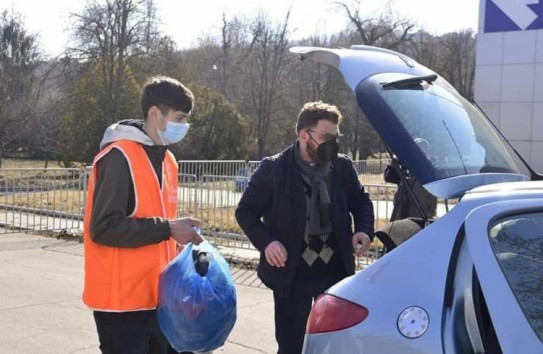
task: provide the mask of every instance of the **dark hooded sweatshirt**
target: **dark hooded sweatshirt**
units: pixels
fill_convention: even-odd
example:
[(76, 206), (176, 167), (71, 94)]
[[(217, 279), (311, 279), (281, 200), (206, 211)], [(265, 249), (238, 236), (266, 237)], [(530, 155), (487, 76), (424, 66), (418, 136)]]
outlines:
[[(106, 246), (132, 248), (158, 243), (170, 238), (170, 230), (168, 220), (159, 217), (143, 218), (133, 218), (128, 216), (134, 211), (135, 203), (135, 195), (133, 183), (127, 160), (119, 149), (113, 149), (97, 162), (97, 179), (95, 185), (93, 209), (91, 214), (90, 233), (94, 242)], [(153, 167), (161, 185), (162, 165), (167, 148), (165, 146), (155, 145), (143, 130), (143, 121), (135, 120), (125, 120), (108, 127), (100, 144), (101, 150), (114, 141), (123, 140), (131, 140), (142, 144)]]

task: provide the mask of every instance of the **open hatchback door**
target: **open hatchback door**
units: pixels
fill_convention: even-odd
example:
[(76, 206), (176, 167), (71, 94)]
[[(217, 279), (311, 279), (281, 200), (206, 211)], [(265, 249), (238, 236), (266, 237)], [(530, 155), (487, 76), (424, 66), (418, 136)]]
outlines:
[[(311, 47), (294, 47), (289, 50), (305, 59), (334, 66), (339, 70), (354, 93), (359, 106), (389, 149), (433, 195), (446, 199), (461, 197), (466, 191), (475, 187), (492, 183), (529, 180), (534, 175), (501, 134), (478, 108), (459, 95), (455, 89), (436, 73), (401, 54), (389, 50), (366, 46), (353, 46), (348, 49), (331, 49)], [(430, 153), (425, 152), (420, 143), (424, 143)]]

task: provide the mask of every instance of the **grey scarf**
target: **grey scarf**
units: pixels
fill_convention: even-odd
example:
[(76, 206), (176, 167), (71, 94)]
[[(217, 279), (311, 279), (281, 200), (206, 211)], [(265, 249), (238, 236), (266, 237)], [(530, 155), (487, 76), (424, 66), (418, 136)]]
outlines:
[(300, 169), (302, 177), (311, 187), (311, 203), (307, 205), (308, 209), (309, 221), (307, 227), (307, 231), (309, 235), (318, 235), (333, 232), (330, 224), (331, 216), (331, 203), (326, 182), (326, 177), (330, 171), (331, 163), (319, 164), (312, 166), (303, 160), (300, 155), (299, 147), (299, 143), (294, 145), (296, 162)]

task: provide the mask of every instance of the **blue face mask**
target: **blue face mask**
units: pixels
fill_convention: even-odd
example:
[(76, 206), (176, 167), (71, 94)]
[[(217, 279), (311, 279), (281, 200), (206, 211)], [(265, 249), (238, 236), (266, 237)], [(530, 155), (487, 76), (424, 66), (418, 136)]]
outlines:
[[(158, 130), (158, 134), (164, 145), (174, 144), (180, 142), (186, 135), (189, 129), (190, 124), (186, 123), (179, 123), (170, 121), (166, 121), (166, 128), (164, 131)], [(163, 117), (164, 121), (166, 119)]]

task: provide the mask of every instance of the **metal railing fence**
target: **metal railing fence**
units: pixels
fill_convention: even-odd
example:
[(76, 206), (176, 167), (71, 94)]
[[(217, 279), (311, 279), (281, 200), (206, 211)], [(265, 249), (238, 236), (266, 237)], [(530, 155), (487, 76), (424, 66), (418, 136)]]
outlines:
[[(204, 175), (225, 176), (249, 176), (258, 168), (260, 161), (226, 160), (217, 161), (213, 160), (197, 160), (193, 161), (179, 161), (179, 174), (185, 174), (194, 175), (200, 178)], [(377, 160), (357, 160), (352, 162), (359, 175), (368, 174), (378, 175), (383, 173), (389, 160), (386, 159), (381, 159)]]
[(354, 166), (359, 175), (364, 174), (369, 174), (382, 175), (386, 167), (390, 160), (384, 159), (380, 159), (378, 160), (357, 160), (352, 162)]
[(249, 162), (242, 160), (222, 160), (218, 161), (212, 160), (194, 160), (192, 161), (179, 161), (179, 174), (185, 174), (194, 175), (199, 178), (204, 175), (214, 175), (235, 176), (238, 174), (243, 173), (249, 164), (254, 163), (253, 161)]
[(15, 169), (2, 169), (0, 171), (0, 232), (7, 232), (15, 230), (26, 230), (39, 231), (69, 229), (76, 229), (82, 227), (81, 223), (85, 202), (86, 188), (87, 182), (85, 169), (56, 168), (40, 169), (35, 168)]
[[(81, 169), (69, 168), (50, 168), (0, 169), (0, 233), (6, 233), (20, 230), (37, 231), (81, 230), (86, 199), (88, 178), (90, 171), (89, 167)], [(234, 212), (241, 196), (248, 183), (250, 174), (258, 167), (259, 161), (190, 161), (180, 163), (179, 216), (193, 216), (201, 219), (204, 231), (219, 244), (230, 247), (247, 248), (252, 247), (235, 221)], [(392, 209), (392, 201), (395, 185), (366, 184), (366, 188), (374, 203), (377, 225), (388, 218)], [(375, 164), (354, 164), (363, 170)]]

